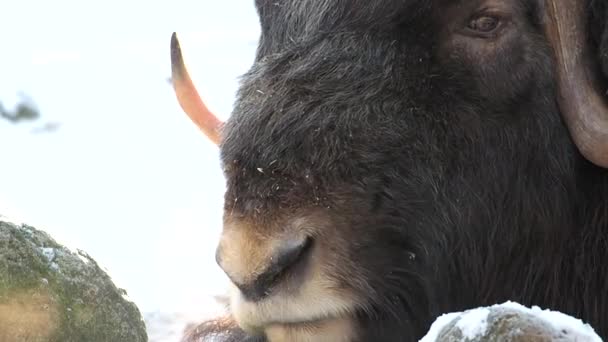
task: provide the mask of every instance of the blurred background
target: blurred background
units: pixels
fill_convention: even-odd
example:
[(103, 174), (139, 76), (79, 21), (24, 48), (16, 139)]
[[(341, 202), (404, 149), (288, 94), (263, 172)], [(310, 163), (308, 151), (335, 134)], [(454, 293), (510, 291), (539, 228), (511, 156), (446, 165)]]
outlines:
[[(240, 77), (252, 63), (259, 33), (258, 20), (252, 0), (210, 1), (196, 0), (156, 1), (118, 1), (88, 2), (72, 0), (39, 1), (22, 0), (0, 3), (0, 42), (2, 46), (0, 67), (0, 214), (47, 231), (60, 243), (86, 251), (100, 263), (147, 317), (150, 331), (156, 329), (155, 320), (171, 320), (170, 315), (198, 317), (213, 309), (213, 296), (224, 292), (227, 280), (214, 261), (215, 248), (221, 227), (224, 182), (219, 166), (218, 151), (189, 120), (177, 103), (170, 82), (169, 42), (172, 31), (178, 32), (186, 62), (194, 82), (210, 108), (224, 119), (229, 116)], [(156, 331), (151, 333), (150, 340), (169, 340)]]

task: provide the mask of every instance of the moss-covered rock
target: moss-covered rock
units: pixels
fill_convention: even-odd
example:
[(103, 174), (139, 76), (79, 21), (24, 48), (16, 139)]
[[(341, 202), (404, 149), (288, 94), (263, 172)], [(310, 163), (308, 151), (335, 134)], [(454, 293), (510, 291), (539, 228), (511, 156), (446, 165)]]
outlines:
[(601, 340), (590, 326), (577, 319), (555, 311), (543, 310), (537, 307), (530, 309), (515, 303), (509, 302), (503, 304), (485, 308), (479, 308), (459, 313), (453, 313), (442, 316), (434, 323), (429, 332), (420, 342), (549, 342), (553, 341), (564, 342), (601, 342)]
[(138, 342), (147, 342), (145, 325), (140, 312), (134, 304), (125, 298), (125, 291), (116, 287), (108, 276), (91, 257), (81, 251), (73, 252), (55, 242), (48, 234), (25, 225), (19, 226), (6, 222), (0, 221), (0, 341), (7, 342)]

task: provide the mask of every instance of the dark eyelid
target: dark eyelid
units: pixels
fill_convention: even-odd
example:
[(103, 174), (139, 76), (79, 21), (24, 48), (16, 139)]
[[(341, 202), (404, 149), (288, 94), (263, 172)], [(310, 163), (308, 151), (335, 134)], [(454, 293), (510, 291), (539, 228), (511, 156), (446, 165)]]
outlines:
[(473, 14), (469, 17), (469, 21), (470, 20), (484, 16), (488, 16), (495, 17), (501, 20), (509, 20), (511, 19), (510, 12), (504, 9), (499, 8), (495, 7), (482, 7), (477, 10), (473, 12)]

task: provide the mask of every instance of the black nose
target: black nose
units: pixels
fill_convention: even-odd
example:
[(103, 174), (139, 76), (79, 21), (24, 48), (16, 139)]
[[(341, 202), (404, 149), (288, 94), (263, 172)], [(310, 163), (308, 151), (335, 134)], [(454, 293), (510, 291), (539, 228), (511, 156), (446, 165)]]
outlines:
[(239, 289), (245, 298), (250, 301), (258, 301), (269, 295), (273, 286), (280, 282), (285, 274), (287, 273), (306, 255), (312, 244), (312, 239), (285, 241), (285, 245), (281, 246), (275, 255), (271, 256), (269, 266), (251, 282), (246, 284), (235, 284)]

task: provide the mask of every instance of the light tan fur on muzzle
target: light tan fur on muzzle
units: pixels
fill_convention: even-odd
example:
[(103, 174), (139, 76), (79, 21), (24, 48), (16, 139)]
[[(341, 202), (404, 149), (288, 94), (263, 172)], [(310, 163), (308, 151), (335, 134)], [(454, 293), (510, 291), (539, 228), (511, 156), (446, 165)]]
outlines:
[(254, 229), (241, 225), (237, 227), (235, 224), (226, 223), (223, 231), (218, 248), (218, 254), (221, 259), (222, 268), (226, 271), (232, 281), (239, 284), (248, 284), (267, 269), (273, 257), (283, 241), (276, 237), (266, 236), (258, 232)]
[(352, 341), (355, 336), (355, 331), (353, 326), (353, 322), (349, 319), (329, 319), (317, 323), (313, 323), (293, 325), (270, 325), (265, 330), (266, 336), (270, 342), (321, 342), (325, 341), (330, 342), (347, 342)]

